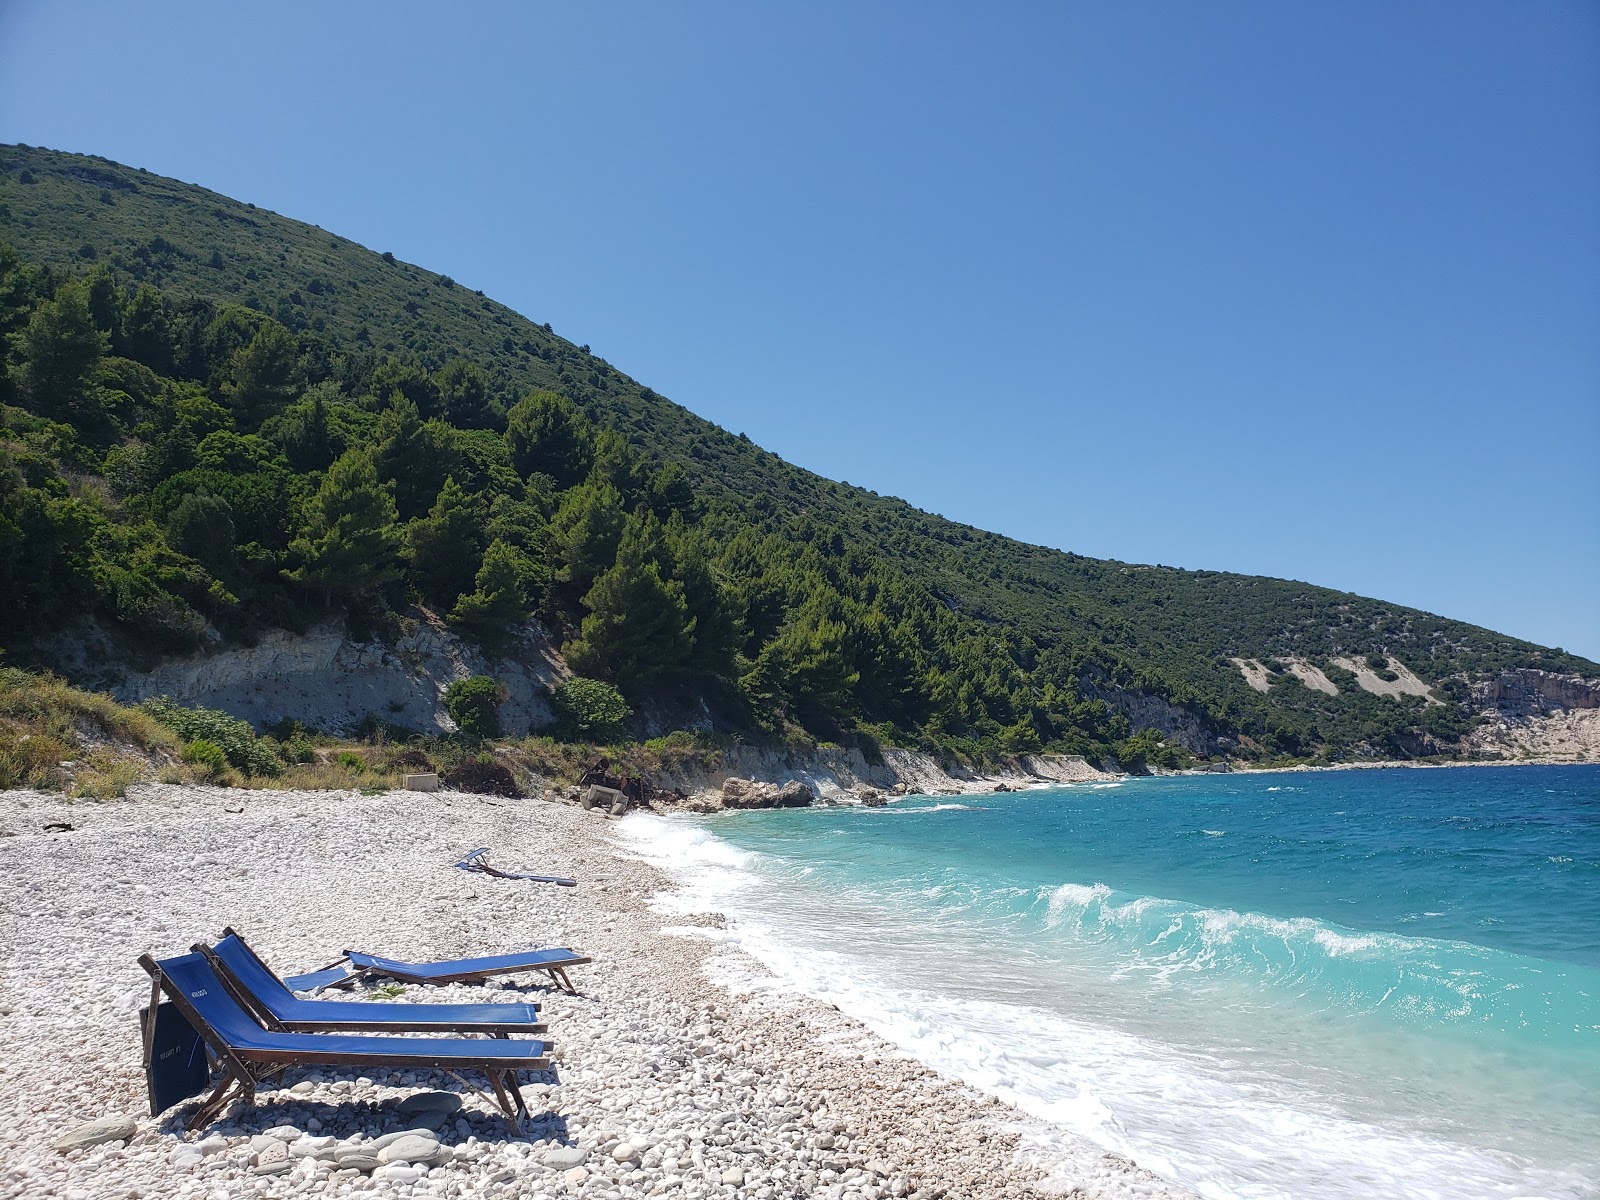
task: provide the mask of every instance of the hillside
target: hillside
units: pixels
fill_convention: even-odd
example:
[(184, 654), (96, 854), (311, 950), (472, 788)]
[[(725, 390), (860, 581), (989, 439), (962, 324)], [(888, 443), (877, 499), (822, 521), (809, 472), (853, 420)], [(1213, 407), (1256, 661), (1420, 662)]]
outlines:
[(1293, 581), (1101, 561), (1012, 541), (801, 470), (642, 386), (581, 346), (448, 278), (245, 203), (105, 160), (23, 147), (0, 148), (0, 238), (15, 250), (0, 266), (0, 326), (12, 346), (0, 398), (0, 583), (15, 599), (0, 640), (17, 662), (39, 657), (46, 636), (91, 619), (119, 630), (129, 653), (160, 655), (307, 625), (342, 604), (359, 627), (384, 633), (415, 603), (487, 646), (532, 615), (580, 672), (618, 685), (639, 706), (711, 713), (724, 727), (846, 740), (860, 736), (969, 752), (1037, 750), (1172, 757), (1163, 740), (1256, 758), (1445, 755), (1459, 750), (1484, 689), (1512, 669), (1600, 677), (1596, 663), (1430, 614)]

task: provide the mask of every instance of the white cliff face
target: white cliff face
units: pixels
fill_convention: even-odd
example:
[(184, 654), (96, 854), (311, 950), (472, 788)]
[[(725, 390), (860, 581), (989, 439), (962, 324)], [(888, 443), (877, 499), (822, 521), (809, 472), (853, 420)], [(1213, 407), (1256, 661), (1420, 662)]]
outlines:
[(324, 624), (302, 634), (273, 629), (254, 645), (172, 659), (149, 672), (129, 675), (111, 690), (118, 699), (129, 703), (164, 694), (183, 704), (222, 709), (264, 727), (289, 718), (328, 732), (346, 732), (370, 715), (417, 732), (444, 733), (456, 728), (443, 707), (443, 693), (451, 683), (477, 674), (491, 675), (505, 683), (509, 697), (499, 710), (505, 733), (516, 736), (551, 723), (548, 693), (567, 673), (542, 630), (530, 624), (507, 657), (490, 660), (480, 649), (426, 619), (392, 644), (353, 641), (341, 620)]
[(1469, 749), (1478, 754), (1507, 758), (1581, 762), (1600, 761), (1600, 682), (1574, 674), (1561, 674), (1517, 667), (1473, 686), (1473, 700), (1480, 709), (1483, 720), (1468, 736)]

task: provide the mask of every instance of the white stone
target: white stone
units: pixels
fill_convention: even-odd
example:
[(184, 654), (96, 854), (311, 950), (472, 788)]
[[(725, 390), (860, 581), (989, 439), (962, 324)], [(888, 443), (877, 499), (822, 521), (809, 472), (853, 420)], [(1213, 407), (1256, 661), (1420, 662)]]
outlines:
[(130, 1116), (111, 1115), (98, 1118), (63, 1135), (54, 1144), (54, 1149), (61, 1153), (87, 1148), (113, 1141), (125, 1141), (133, 1136), (137, 1128), (135, 1120)]

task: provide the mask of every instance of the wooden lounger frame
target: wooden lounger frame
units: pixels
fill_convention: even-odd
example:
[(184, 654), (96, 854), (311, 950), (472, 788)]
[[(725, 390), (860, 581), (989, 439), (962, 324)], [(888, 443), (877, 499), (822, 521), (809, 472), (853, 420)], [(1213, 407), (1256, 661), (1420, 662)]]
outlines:
[(149, 953), (139, 955), (139, 963), (152, 977), (151, 1000), (143, 1033), (145, 1064), (149, 1070), (157, 1011), (163, 991), (198, 1032), (224, 1072), (222, 1079), (186, 1123), (194, 1131), (213, 1121), (237, 1098), (254, 1105), (257, 1087), (290, 1067), (304, 1065), (366, 1067), (435, 1067), (459, 1078), (455, 1068), (483, 1070), (487, 1075), (501, 1111), (519, 1127), (529, 1114), (516, 1079), (517, 1070), (548, 1071), (551, 1060), (542, 1056), (513, 1061), (452, 1057), (429, 1061), (425, 1055), (396, 1055), (383, 1053), (278, 1051), (267, 1053), (236, 1049), (220, 1036), (192, 1004), (182, 988), (169, 980), (158, 963)]
[[(341, 1021), (335, 1025), (320, 1021), (284, 1021), (271, 1012), (262, 1001), (229, 970), (225, 961), (207, 943), (196, 943), (190, 949), (204, 956), (235, 999), (268, 1030), (284, 1032), (430, 1032), (441, 1036), (451, 1032), (483, 1034), (493, 1038), (508, 1039), (514, 1035), (538, 1038), (550, 1049), (547, 1023), (482, 1023), (431, 1027), (424, 1024), (408, 1025), (393, 1021)], [(266, 971), (270, 969), (242, 936), (228, 926), (223, 936), (233, 936), (244, 950)], [(411, 1008), (417, 1017), (425, 1017), (428, 1007), (420, 1005), (395, 1005), (402, 1013)]]

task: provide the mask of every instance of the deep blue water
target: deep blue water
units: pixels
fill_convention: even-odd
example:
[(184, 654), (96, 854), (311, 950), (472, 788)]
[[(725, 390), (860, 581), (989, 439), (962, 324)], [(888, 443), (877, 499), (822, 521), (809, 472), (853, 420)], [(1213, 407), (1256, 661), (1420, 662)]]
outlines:
[(828, 998), (931, 1063), (1214, 1197), (1576, 1197), (1600, 1194), (1600, 767), (1522, 767), (1172, 777), (978, 797), (911, 797), (879, 810), (844, 807), (730, 815), (700, 822), (630, 817), (626, 834), (686, 883), (682, 904), (728, 912), (736, 939), (795, 985)]

